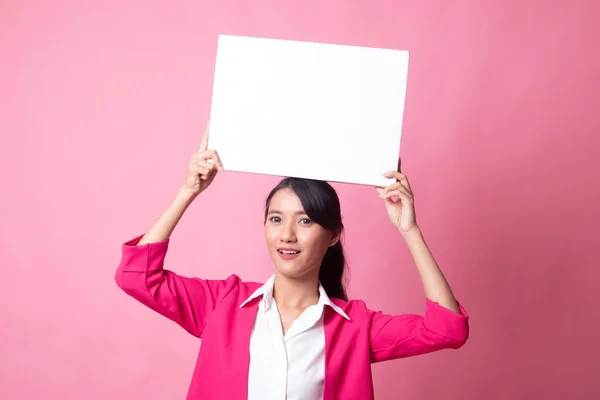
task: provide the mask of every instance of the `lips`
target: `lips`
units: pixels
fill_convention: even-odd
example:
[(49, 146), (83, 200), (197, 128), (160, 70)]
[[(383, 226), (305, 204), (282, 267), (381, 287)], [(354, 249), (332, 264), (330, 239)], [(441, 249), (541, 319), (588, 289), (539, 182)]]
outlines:
[(300, 251), (295, 249), (287, 248), (280, 248), (276, 250), (281, 254), (287, 254), (291, 255), (300, 253)]
[(285, 260), (289, 260), (297, 257), (300, 253), (300, 251), (295, 249), (285, 248), (279, 248), (281, 249), (277, 249), (277, 251), (280, 257)]

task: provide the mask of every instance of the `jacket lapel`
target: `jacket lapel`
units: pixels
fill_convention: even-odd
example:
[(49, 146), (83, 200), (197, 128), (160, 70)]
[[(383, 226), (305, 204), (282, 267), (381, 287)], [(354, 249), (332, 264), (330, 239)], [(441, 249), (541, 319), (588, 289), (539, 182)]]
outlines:
[(238, 391), (232, 398), (237, 399), (248, 399), (248, 385), (250, 358), (250, 343), (251, 335), (254, 325), (258, 308), (258, 302), (259, 299), (253, 299), (238, 310), (238, 317), (236, 323), (232, 328), (237, 330), (237, 340), (231, 343), (231, 346), (235, 346), (234, 353), (239, 364), (237, 370), (237, 375), (236, 380), (240, 383), (237, 385)]
[(325, 307), (324, 312), (325, 349), (325, 368), (324, 387), (323, 400), (333, 400), (338, 389), (337, 383), (343, 381), (338, 378), (340, 371), (334, 366), (339, 365), (344, 353), (339, 351), (339, 338), (341, 335), (345, 319), (330, 307)]

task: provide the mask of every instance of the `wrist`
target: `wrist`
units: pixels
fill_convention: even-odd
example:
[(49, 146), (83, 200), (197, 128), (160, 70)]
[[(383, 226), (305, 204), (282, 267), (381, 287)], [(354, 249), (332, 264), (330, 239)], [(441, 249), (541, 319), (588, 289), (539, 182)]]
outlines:
[(415, 225), (414, 227), (409, 229), (409, 230), (404, 231), (400, 230), (399, 231), (401, 235), (405, 240), (409, 240), (418, 238), (422, 238), (422, 233), (421, 229), (417, 226)]
[(193, 191), (193, 190), (184, 185), (184, 186), (180, 187), (180, 188), (176, 196), (176, 199), (184, 202), (189, 203), (193, 201), (200, 193), (200, 192)]

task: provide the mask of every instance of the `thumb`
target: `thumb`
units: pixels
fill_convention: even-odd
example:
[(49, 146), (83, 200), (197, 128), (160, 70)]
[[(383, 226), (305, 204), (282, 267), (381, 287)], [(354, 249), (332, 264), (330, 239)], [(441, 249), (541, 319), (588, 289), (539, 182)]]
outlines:
[[(375, 187), (380, 196), (384, 193), (384, 189), (380, 187)], [(384, 198), (386, 199), (383, 199), (386, 205), (391, 204), (394, 202), (389, 198)]]

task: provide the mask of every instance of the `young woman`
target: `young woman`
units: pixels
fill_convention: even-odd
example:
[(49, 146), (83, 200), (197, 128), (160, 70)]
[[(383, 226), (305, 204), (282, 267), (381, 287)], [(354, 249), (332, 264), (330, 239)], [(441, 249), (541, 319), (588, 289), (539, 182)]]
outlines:
[(456, 300), (444, 276), (426, 245), (415, 218), (412, 192), (406, 176), (397, 171), (387, 172), (385, 176), (396, 178), (397, 182), (385, 188), (377, 188), (390, 218), (411, 252), (423, 284), (426, 300), (425, 316), (407, 314), (392, 316), (368, 309), (362, 300), (348, 300), (342, 281), (345, 264), (340, 236), (343, 228), (338, 197), (334, 189), (326, 182), (294, 178), (283, 179), (268, 196), (265, 209), (265, 239), (276, 273), (265, 283), (244, 282), (234, 274), (222, 281), (183, 277), (163, 268), (171, 233), (187, 208), (198, 195), (206, 190), (223, 166), (216, 151), (207, 149), (208, 125), (199, 151), (192, 155), (186, 179), (172, 203), (148, 231), (124, 244), (121, 262), (116, 273), (117, 284), (129, 295), (185, 328), (189, 333), (203, 339), (187, 399), (252, 400), (358, 399), (363, 400), (374, 398), (370, 363), (422, 354), (446, 348), (459, 348), (466, 342), (468, 335), (468, 315)]

